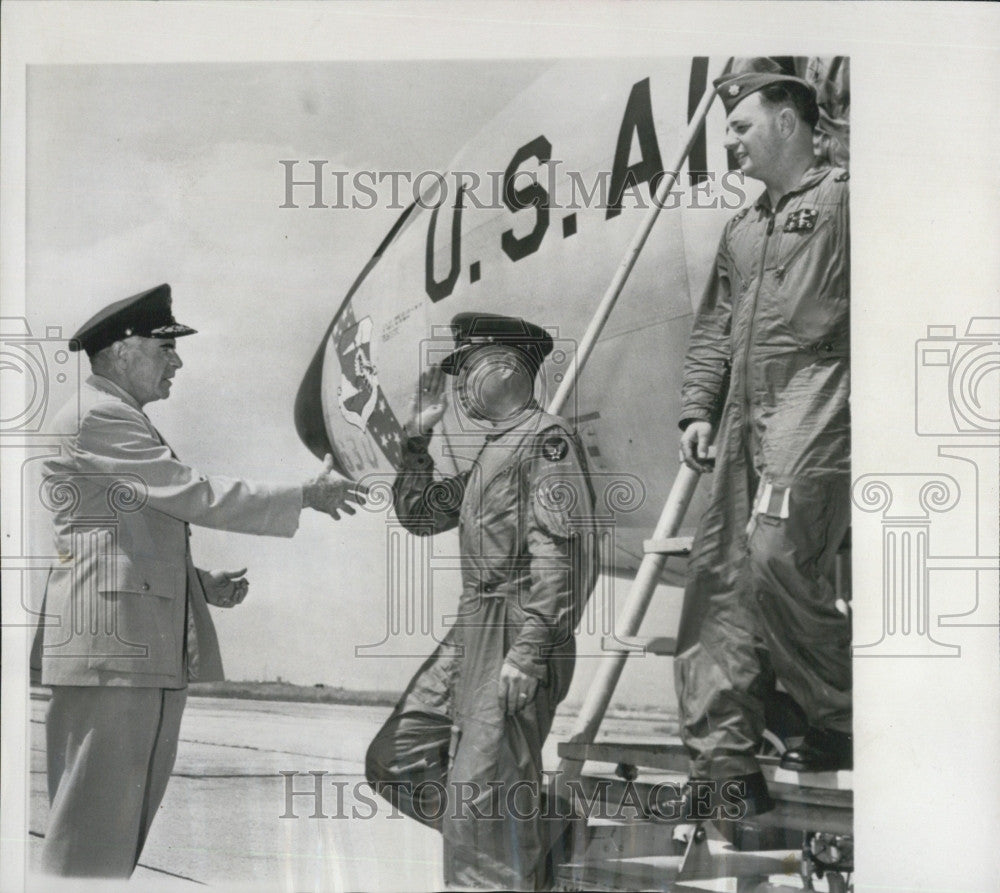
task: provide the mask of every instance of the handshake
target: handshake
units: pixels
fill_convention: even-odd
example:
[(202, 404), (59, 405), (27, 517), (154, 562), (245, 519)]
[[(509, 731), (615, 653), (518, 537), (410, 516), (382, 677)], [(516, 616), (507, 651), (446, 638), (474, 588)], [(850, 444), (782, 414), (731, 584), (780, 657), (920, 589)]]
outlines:
[(355, 510), (351, 503), (359, 506), (364, 504), (364, 497), (367, 491), (365, 487), (353, 482), (334, 471), (332, 455), (327, 454), (324, 460), (323, 471), (313, 480), (306, 482), (303, 486), (303, 505), (328, 514), (336, 520), (340, 518), (340, 512), (351, 515), (355, 515)]

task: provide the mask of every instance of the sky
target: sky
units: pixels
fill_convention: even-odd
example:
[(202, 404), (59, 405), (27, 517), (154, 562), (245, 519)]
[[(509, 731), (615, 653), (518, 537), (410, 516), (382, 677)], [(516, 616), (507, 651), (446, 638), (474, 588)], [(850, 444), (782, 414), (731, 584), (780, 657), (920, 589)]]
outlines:
[[(285, 160), (297, 160), (296, 175), (304, 178), (308, 160), (326, 160), (326, 170), (440, 171), (470, 138), (551, 64), (543, 59), (506, 62), (311, 63), (59, 66), (32, 67), (28, 76), (27, 309), (32, 332), (59, 325), (67, 337), (99, 307), (162, 282), (172, 285), (175, 318), (200, 332), (177, 343), (183, 363), (169, 400), (149, 404), (145, 410), (180, 457), (203, 473), (300, 483), (319, 468), (294, 431), (292, 407), (301, 378), (342, 298), (395, 219), (387, 180), (375, 209), (309, 209), (309, 189), (296, 193), (298, 208), (280, 208), (285, 201)], [(420, 661), (415, 657), (357, 658), (354, 646), (381, 642), (385, 626), (385, 515), (366, 513), (338, 522), (306, 510), (293, 540), (262, 538), (195, 528), (192, 551), (199, 567), (249, 570), (250, 594), (240, 609), (215, 614), (229, 678), (283, 680), (401, 691)], [(636, 692), (623, 685), (624, 700), (672, 704), (669, 666), (661, 661), (656, 675), (634, 669)], [(578, 698), (591, 671), (584, 661), (571, 697)], [(413, 641), (411, 653), (428, 654), (434, 642)], [(676, 603), (665, 608), (667, 631), (676, 624)], [(458, 595), (457, 577), (442, 604)], [(449, 548), (450, 534), (436, 548)]]

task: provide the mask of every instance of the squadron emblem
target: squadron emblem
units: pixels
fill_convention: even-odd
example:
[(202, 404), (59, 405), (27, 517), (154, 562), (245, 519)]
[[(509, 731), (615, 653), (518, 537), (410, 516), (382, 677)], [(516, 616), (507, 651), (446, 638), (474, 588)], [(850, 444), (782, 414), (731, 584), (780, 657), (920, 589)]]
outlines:
[(342, 375), (337, 395), (342, 414), (346, 421), (363, 431), (367, 428), (369, 419), (375, 409), (379, 394), (377, 372), (371, 353), (371, 338), (373, 327), (371, 317), (365, 317), (354, 326), (345, 330), (336, 347), (341, 358)]
[(569, 449), (569, 445), (563, 437), (557, 436), (546, 438), (542, 445), (542, 452), (545, 458), (552, 462), (561, 461), (567, 454)]

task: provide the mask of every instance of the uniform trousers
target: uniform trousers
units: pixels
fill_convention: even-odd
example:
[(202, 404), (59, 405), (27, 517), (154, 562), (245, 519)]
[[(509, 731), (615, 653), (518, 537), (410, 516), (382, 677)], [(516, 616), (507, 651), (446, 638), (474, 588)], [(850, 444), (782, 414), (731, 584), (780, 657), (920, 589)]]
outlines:
[(42, 855), (42, 871), (61, 876), (127, 878), (132, 874), (165, 791), (175, 760), (181, 719), (187, 696), (187, 690), (114, 686), (53, 686), (46, 724), (48, 790), (51, 810)]

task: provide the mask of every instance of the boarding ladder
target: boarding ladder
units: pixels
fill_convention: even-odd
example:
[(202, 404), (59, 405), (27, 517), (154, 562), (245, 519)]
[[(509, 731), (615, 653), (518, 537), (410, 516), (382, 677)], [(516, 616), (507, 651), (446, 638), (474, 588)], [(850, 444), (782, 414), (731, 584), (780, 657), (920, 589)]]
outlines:
[[(667, 635), (639, 636), (639, 631), (668, 557), (688, 556), (693, 538), (677, 536), (697, 483), (697, 474), (681, 466), (652, 537), (644, 542), (644, 556), (623, 608), (615, 623), (616, 634), (601, 640), (604, 652), (569, 739), (559, 744), (559, 790), (575, 780), (588, 801), (587, 828), (579, 827), (572, 858), (558, 869), (560, 890), (671, 890), (680, 881), (695, 890), (698, 879), (737, 878), (737, 890), (755, 890), (772, 875), (786, 875), (796, 868), (808, 890), (816, 873), (825, 874), (828, 890), (846, 889), (839, 871), (852, 869), (853, 801), (850, 772), (803, 774), (781, 769), (778, 760), (785, 744), (779, 734), (768, 734), (768, 749), (757, 758), (776, 804), (773, 811), (735, 823), (672, 825), (632, 808), (631, 804), (649, 804), (651, 791), (663, 782), (679, 789), (688, 776), (689, 756), (679, 740), (631, 741), (598, 740), (599, 729), (629, 655), (641, 654), (674, 656), (677, 639)], [(846, 549), (838, 557), (838, 584), (845, 578)], [(800, 859), (789, 861), (791, 850), (801, 851)]]
[[(834, 893), (847, 889), (840, 872), (828, 866), (846, 865), (853, 854), (845, 852), (852, 834), (852, 797), (850, 772), (800, 777), (779, 767), (777, 755), (762, 755), (759, 761), (777, 808), (743, 823), (726, 823), (725, 835), (709, 823), (688, 827), (679, 836), (677, 826), (664, 825), (639, 814), (635, 820), (588, 818), (569, 860), (558, 867), (557, 884), (562, 890), (671, 890), (676, 883), (695, 884), (698, 879), (736, 877), (738, 890), (754, 889), (771, 874), (787, 874), (790, 868), (787, 850), (801, 845), (801, 885), (810, 890), (813, 874), (827, 874), (826, 887)], [(607, 655), (601, 660), (570, 737), (559, 745), (560, 785), (576, 778), (589, 796), (621, 799), (628, 784), (641, 798), (659, 780), (669, 776), (683, 782), (688, 773), (688, 756), (679, 741), (621, 742), (598, 740), (598, 732), (629, 654), (674, 655), (677, 640), (670, 636), (639, 637), (640, 628), (668, 557), (689, 555), (692, 538), (678, 535), (698, 480), (698, 474), (682, 465), (651, 537), (644, 543), (644, 555), (620, 616), (615, 619), (616, 635), (603, 641)], [(560, 414), (606, 323), (705, 120), (715, 94), (709, 86), (692, 116), (677, 158), (657, 187), (655, 198), (591, 320), (570, 366), (549, 406), (550, 413)], [(761, 851), (780, 852), (769, 862)], [(585, 774), (584, 767), (598, 767)]]

